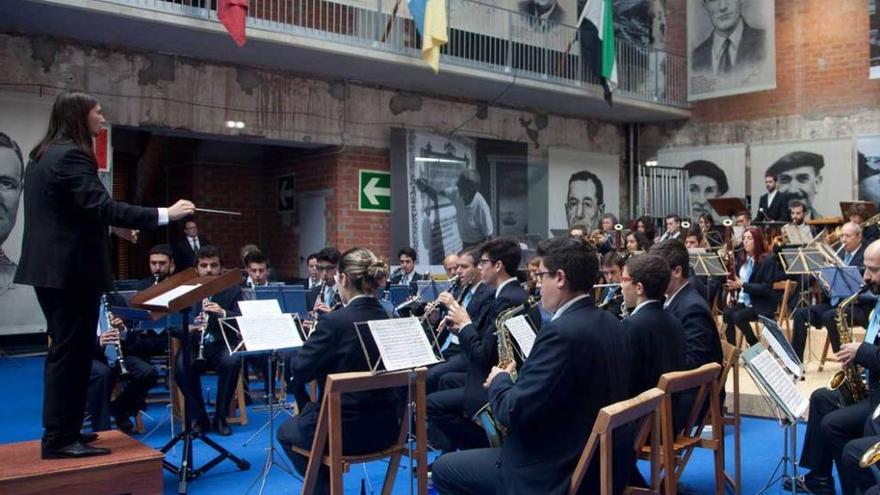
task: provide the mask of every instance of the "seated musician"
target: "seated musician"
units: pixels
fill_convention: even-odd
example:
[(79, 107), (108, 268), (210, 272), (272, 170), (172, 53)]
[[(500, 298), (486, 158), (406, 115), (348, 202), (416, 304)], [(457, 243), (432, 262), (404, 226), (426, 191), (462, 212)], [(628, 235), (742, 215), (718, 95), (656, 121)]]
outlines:
[(153, 285), (160, 283), (170, 276), (175, 273), (176, 268), (171, 248), (166, 244), (157, 244), (151, 248), (148, 255), (148, 259), (151, 275), (138, 281), (137, 290), (143, 290)]
[(805, 223), (806, 211), (806, 206), (801, 201), (795, 200), (790, 203), (790, 222), (788, 225), (795, 227), (801, 231), (801, 238), (810, 239), (817, 233), (815, 230)]
[[(724, 277), (712, 277), (704, 275), (695, 275), (692, 269), (689, 272), (689, 282), (693, 284), (698, 293), (703, 296), (711, 307), (715, 302), (721, 290), (724, 279)], [(694, 250), (707, 250), (707, 244), (700, 231), (696, 229), (690, 229), (685, 236), (685, 246), (690, 254)]]
[[(300, 387), (314, 379), (323, 387), (328, 374), (369, 370), (370, 366), (363, 352), (354, 323), (386, 319), (388, 315), (376, 297), (377, 289), (385, 285), (388, 275), (387, 265), (366, 248), (354, 248), (342, 254), (339, 260), (339, 278), (338, 289), (344, 307), (320, 315), (315, 328), (292, 363), (296, 386)], [(380, 450), (387, 447), (397, 439), (403, 406), (392, 389), (344, 394), (342, 408), (343, 454), (354, 455)], [(317, 401), (305, 404), (298, 415), (285, 421), (279, 428), (276, 437), (298, 472), (304, 475), (309, 459), (294, 452), (292, 446), (311, 450), (321, 405), (320, 396)], [(315, 493), (330, 494), (329, 470), (322, 465)]]
[(862, 205), (856, 205), (848, 211), (848, 221), (858, 224), (863, 227), (863, 239), (866, 245), (880, 238), (880, 229), (877, 224), (865, 226), (861, 225), (868, 219), (865, 215), (864, 208)]
[[(877, 338), (880, 327), (880, 303), (878, 303), (866, 331), (865, 341), (843, 344), (834, 356), (844, 365), (857, 365), (865, 368), (868, 372), (867, 396), (857, 401), (851, 400), (848, 393), (842, 393), (846, 386), (833, 391), (823, 387), (816, 390), (811, 395), (807, 429), (800, 458), (800, 466), (811, 470), (804, 477), (804, 487), (799, 487), (800, 492), (807, 488), (813, 494), (822, 495), (835, 493), (835, 484), (832, 473), (833, 463), (837, 464), (844, 494), (856, 493), (856, 489), (866, 490), (876, 484), (870, 471), (857, 468), (857, 460), (865, 450), (867, 442), (852, 441), (861, 437), (877, 435), (876, 419), (873, 414), (880, 402), (880, 342)], [(864, 255), (864, 282), (874, 294), (880, 293), (880, 242), (875, 241), (866, 248)], [(790, 483), (786, 483), (786, 490), (790, 490)]]
[(735, 328), (739, 328), (749, 345), (754, 345), (759, 341), (753, 331), (751, 322), (757, 321), (759, 315), (772, 318), (779, 302), (780, 294), (773, 289), (773, 284), (783, 279), (783, 273), (772, 253), (765, 252), (763, 233), (758, 227), (748, 227), (742, 235), (743, 250), (736, 262), (737, 275), (735, 279), (727, 281), (725, 287), (730, 291), (738, 291), (736, 303), (726, 309), (723, 314), (723, 320), (726, 325), (726, 338), (729, 343), (736, 345), (736, 333)]
[(443, 264), (444, 270), (448, 278), (450, 279), (456, 275), (457, 271), (457, 261), (458, 256), (454, 253), (450, 253), (444, 257)]
[(666, 299), (664, 309), (672, 314), (684, 326), (685, 338), (684, 344), (686, 369), (694, 369), (711, 362), (722, 363), (722, 353), (720, 339), (712, 312), (706, 301), (688, 281), (689, 257), (684, 244), (676, 240), (671, 240), (653, 245), (648, 253), (659, 255), (667, 261), (671, 270), (669, 284), (666, 290)]
[(389, 285), (409, 285), (411, 288), (411, 293), (415, 294), (418, 290), (417, 281), (428, 279), (425, 275), (420, 274), (416, 271), (417, 255), (416, 251), (410, 247), (404, 247), (399, 250), (398, 254), (399, 268), (393, 276), (389, 280)]
[(636, 231), (641, 233), (648, 239), (649, 243), (653, 244), (655, 242), (656, 232), (653, 220), (650, 216), (642, 216), (637, 219), (635, 223)]
[(340, 304), (340, 297), (338, 293), (337, 280), (337, 267), (339, 260), (340, 252), (334, 247), (326, 247), (317, 254), (317, 270), (320, 278), (320, 282), (317, 286), (313, 287), (307, 295), (307, 307), (312, 309), (313, 312), (319, 313), (325, 313), (336, 307)]
[[(602, 256), (601, 261), (601, 273), (606, 284), (620, 284), (624, 262), (624, 258), (617, 252), (611, 251)], [(597, 306), (610, 312), (618, 318), (622, 317), (622, 304), (624, 301), (620, 286), (603, 288), (599, 296)]]
[(630, 231), (625, 238), (625, 245), (627, 256), (630, 256), (634, 254), (647, 251), (651, 247), (651, 242), (647, 236), (643, 232), (637, 231)]
[[(521, 368), (515, 383), (511, 378), (515, 363), (504, 369), (493, 367), (484, 382), (489, 391), (489, 403), (497, 422), (506, 427), (507, 434), (502, 447), (460, 451), (443, 455), (434, 462), (432, 478), (434, 486), (440, 494), (533, 494), (566, 493), (574, 468), (590, 434), (599, 409), (629, 396), (631, 358), (627, 338), (618, 320), (608, 313), (597, 309), (590, 295), (598, 274), (598, 259), (594, 250), (582, 239), (565, 236), (543, 241), (537, 249), (541, 259), (542, 305), (555, 315), (538, 334), (530, 355)], [(618, 493), (634, 464), (631, 434), (617, 433), (614, 437), (613, 485)], [(587, 471), (580, 493), (599, 493), (599, 461), (596, 455)]]
[(245, 259), (244, 263), (247, 273), (247, 277), (242, 286), (249, 288), (260, 287), (264, 287), (269, 285), (268, 273), (269, 275), (268, 260), (259, 250), (248, 254)]
[(521, 248), (515, 240), (508, 238), (495, 238), (485, 243), (480, 249), (477, 264), (482, 282), (495, 292), (490, 308), (474, 321), (467, 311), (449, 295), (441, 295), (440, 301), (447, 306), (447, 328), (459, 337), (462, 355), (468, 364), (464, 387), (436, 391), (427, 397), (427, 415), (433, 438), (439, 438), (438, 447), (445, 451), (481, 447), (487, 445), (488, 441), (485, 434), (471, 419), (486, 402), (487, 395), (482, 383), (498, 356), (495, 322), (498, 315), (505, 310), (526, 303), (527, 295), (514, 276), (521, 260)]
[(707, 213), (703, 213), (698, 218), (698, 223), (699, 231), (705, 243), (704, 247), (713, 248), (719, 247), (723, 244), (724, 240), (723, 234), (716, 224), (712, 215)]
[(655, 242), (661, 242), (668, 239), (679, 239), (681, 236), (681, 218), (676, 214), (670, 214), (665, 217), (666, 230), (659, 238), (655, 239)]
[[(840, 301), (838, 297), (813, 305), (797, 309), (793, 315), (793, 324), (792, 345), (797, 355), (803, 360), (809, 325), (819, 328), (825, 327), (828, 333), (828, 338), (835, 353), (840, 349), (840, 339), (836, 319), (837, 312), (836, 308)], [(839, 256), (847, 266), (854, 266), (862, 269), (864, 258), (864, 251), (861, 230), (858, 224), (848, 222), (842, 226), (840, 239)], [(869, 302), (861, 304), (851, 304), (847, 310), (847, 317), (853, 326), (861, 326), (867, 323), (868, 313), (873, 305)]]
[[(185, 395), (185, 405), (193, 422), (192, 427), (198, 431), (207, 430), (209, 426), (220, 435), (227, 436), (232, 434), (226, 419), (238, 380), (241, 363), (241, 357), (230, 354), (223, 336), (219, 318), (238, 315), (235, 310), (242, 293), (240, 286), (233, 286), (193, 307), (192, 314), (199, 315), (204, 312), (208, 319), (203, 325), (190, 325), (190, 334), (182, 345), (189, 345), (191, 362), (190, 383), (186, 383), (184, 371), (183, 352), (178, 352), (175, 367), (175, 379)], [(222, 259), (220, 249), (211, 245), (201, 246), (196, 256), (196, 267), (199, 276), (220, 276), (222, 269)], [(209, 423), (202, 392), (201, 375), (206, 370), (213, 370), (217, 372), (216, 408), (213, 421)], [(204, 362), (195, 365), (202, 341)]]
[(120, 380), (121, 366), (116, 361), (116, 344), (120, 338), (119, 329), (126, 324), (119, 318), (114, 316), (109, 328), (99, 334), (92, 364), (87, 397), (87, 410), (91, 416), (92, 431), (104, 431), (110, 429), (110, 415), (114, 417), (118, 429), (129, 434), (134, 426), (131, 418), (146, 407), (146, 398), (149, 392), (157, 383), (158, 373), (156, 369), (149, 361), (131, 353), (132, 347), (128, 344), (132, 339), (132, 332), (128, 332), (122, 340), (124, 366), (130, 375), (121, 382), (122, 388), (121, 392), (115, 399), (111, 400), (116, 383)]
[[(147, 362), (153, 357), (160, 356), (168, 356), (168, 338), (163, 327), (143, 329), (126, 336), (124, 352), (126, 356), (136, 356)], [(163, 281), (175, 273), (176, 268), (172, 249), (166, 244), (157, 244), (150, 249), (148, 257), (149, 266), (151, 275), (139, 280), (136, 287), (140, 291)], [(111, 295), (111, 300), (114, 305), (124, 306), (125, 302)], [(134, 326), (135, 322), (125, 322), (130, 328)]]

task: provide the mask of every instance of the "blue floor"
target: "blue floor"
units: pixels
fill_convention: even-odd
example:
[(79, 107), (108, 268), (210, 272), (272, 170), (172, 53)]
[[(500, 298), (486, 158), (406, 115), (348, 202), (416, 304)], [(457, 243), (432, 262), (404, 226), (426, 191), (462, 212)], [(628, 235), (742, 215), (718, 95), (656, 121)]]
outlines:
[[(0, 396), (7, 397), (6, 407), (0, 409), (0, 443), (17, 442), (38, 439), (41, 434), (42, 358), (1, 358), (0, 363)], [(244, 494), (258, 477), (266, 456), (265, 449), (268, 445), (268, 433), (265, 429), (247, 445), (242, 444), (268, 420), (268, 412), (249, 411), (249, 425), (242, 427), (233, 425), (233, 435), (229, 437), (211, 436), (220, 444), (251, 463), (252, 467), (247, 471), (239, 471), (230, 461), (225, 461), (191, 484), (189, 492), (193, 494)], [(743, 494), (754, 494), (766, 485), (782, 453), (782, 430), (775, 421), (744, 417), (742, 431)], [(712, 458), (706, 450), (697, 449), (683, 476), (681, 492), (707, 495), (713, 492)], [(362, 466), (355, 466), (345, 477), (346, 493), (359, 494), (362, 479), (367, 481), (367, 494), (379, 493), (386, 466), (384, 462), (378, 461)], [(170, 430), (165, 407), (155, 405), (150, 408), (145, 423), (147, 433), (160, 425), (150, 436), (140, 435), (135, 437), (158, 449), (170, 439)], [(275, 467), (271, 471), (264, 493), (300, 493), (301, 481)], [(394, 494), (411, 494), (407, 470), (401, 469), (395, 485)], [(198, 443), (194, 451), (196, 465), (200, 466), (209, 459), (210, 450)], [(165, 493), (177, 493), (177, 481), (170, 473), (165, 472)], [(805, 426), (799, 425), (799, 448), (802, 442)], [(177, 464), (181, 450), (178, 446), (172, 460)], [(727, 441), (728, 453), (732, 456), (732, 441)], [(778, 483), (769, 493), (780, 493)], [(249, 493), (257, 493), (260, 486), (256, 486)], [(286, 416), (283, 412), (279, 420)]]

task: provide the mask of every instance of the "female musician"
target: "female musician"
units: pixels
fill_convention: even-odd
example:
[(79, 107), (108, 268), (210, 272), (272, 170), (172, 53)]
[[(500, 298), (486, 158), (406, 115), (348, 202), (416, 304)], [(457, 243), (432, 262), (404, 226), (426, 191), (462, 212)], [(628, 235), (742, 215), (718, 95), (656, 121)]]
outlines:
[(737, 276), (726, 284), (727, 290), (740, 290), (736, 302), (724, 312), (723, 319), (726, 325), (726, 336), (729, 343), (735, 344), (736, 333), (734, 326), (739, 328), (750, 346), (756, 344), (758, 340), (753, 331), (750, 322), (757, 320), (759, 315), (771, 318), (779, 303), (779, 293), (773, 290), (773, 283), (783, 279), (783, 273), (778, 268), (776, 258), (770, 253), (765, 252), (763, 233), (759, 228), (749, 227), (742, 235), (743, 250), (737, 261)]
[[(369, 370), (355, 327), (355, 323), (389, 318), (387, 313), (376, 297), (377, 288), (384, 286), (388, 277), (388, 265), (369, 250), (362, 248), (353, 248), (342, 254), (338, 267), (339, 278), (338, 291), (344, 306), (332, 312), (324, 313), (319, 316), (315, 327), (293, 362), (293, 385), (300, 387), (315, 379), (322, 387), (328, 375), (334, 373)], [(389, 390), (345, 394), (343, 398), (343, 449), (345, 454), (352, 455), (380, 450), (392, 444), (398, 436), (402, 407), (396, 395)], [(309, 459), (293, 452), (291, 446), (311, 449), (320, 410), (322, 390), (317, 401), (306, 403), (298, 416), (289, 419), (278, 429), (277, 438), (299, 473), (304, 475)], [(329, 493), (329, 472), (322, 466), (316, 493)]]
[(632, 231), (626, 235), (626, 249), (627, 255), (631, 255), (637, 252), (642, 252), (647, 251), (650, 247), (650, 241), (646, 235), (639, 231)]
[(654, 242), (656, 236), (656, 232), (655, 227), (653, 221), (650, 217), (646, 216), (641, 216), (636, 221), (636, 231), (640, 232), (647, 237), (650, 243)]
[(715, 223), (714, 218), (711, 214), (703, 213), (698, 218), (698, 225), (704, 240), (708, 245), (708, 246), (713, 248), (718, 247), (723, 243), (723, 236), (721, 232), (720, 233)]

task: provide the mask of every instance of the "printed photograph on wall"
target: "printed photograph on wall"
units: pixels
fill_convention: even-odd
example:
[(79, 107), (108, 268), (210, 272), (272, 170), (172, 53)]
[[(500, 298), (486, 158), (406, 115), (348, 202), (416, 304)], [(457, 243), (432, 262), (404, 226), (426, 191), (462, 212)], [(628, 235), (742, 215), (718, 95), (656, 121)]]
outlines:
[(764, 179), (767, 173), (777, 176), (777, 187), (779, 192), (786, 194), (790, 203), (796, 200), (805, 204), (810, 218), (841, 215), (840, 202), (853, 200), (853, 139), (838, 139), (836, 140), (810, 140), (754, 144), (750, 145), (751, 167), (751, 191), (754, 198), (765, 192)]
[(862, 136), (857, 139), (857, 167), (859, 184), (858, 189), (858, 200), (871, 201), (875, 203), (880, 203), (880, 135), (874, 135), (872, 136)]
[(45, 134), (52, 101), (51, 97), (46, 101), (34, 96), (15, 93), (0, 92), (0, 316), (0, 334), (44, 332), (45, 322), (32, 287), (12, 283), (20, 255), (23, 225), (23, 178), (29, 152)]
[(619, 156), (553, 147), (549, 151), (548, 211), (550, 236), (566, 233), (573, 225), (583, 223), (591, 230), (599, 228), (601, 216), (606, 213), (619, 214)]
[(681, 168), (688, 170), (689, 188), (688, 186), (692, 219), (697, 219), (702, 213), (712, 214), (717, 223), (723, 219), (711, 208), (708, 200), (712, 198), (729, 197), (744, 198), (746, 193), (745, 174), (746, 148), (744, 144), (731, 145), (679, 148), (671, 148), (660, 150), (657, 157), (659, 166)]
[(775, 15), (774, 2), (759, 0), (688, 0), (687, 6), (688, 72), (688, 99), (692, 101), (776, 88), (775, 67)]

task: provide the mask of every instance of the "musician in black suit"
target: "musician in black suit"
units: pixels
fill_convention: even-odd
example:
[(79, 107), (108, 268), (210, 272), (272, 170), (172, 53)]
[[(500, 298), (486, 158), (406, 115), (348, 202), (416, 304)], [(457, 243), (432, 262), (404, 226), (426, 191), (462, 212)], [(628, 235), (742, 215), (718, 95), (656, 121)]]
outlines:
[(109, 226), (128, 228), (153, 228), (184, 217), (194, 211), (194, 204), (181, 200), (169, 208), (145, 208), (114, 201), (99, 180), (92, 140), (104, 122), (98, 102), (90, 96), (79, 93), (60, 93), (53, 106), (47, 134), (30, 154), (31, 162), (26, 170), (23, 245), (14, 283), (33, 286), (47, 323), (47, 331), (52, 343), (45, 362), (42, 458), (77, 457), (108, 454), (110, 450), (91, 447), (83, 443), (80, 435), (95, 339), (100, 293), (111, 288), (111, 262), (109, 258)]
[(675, 239), (653, 245), (648, 253), (658, 255), (664, 258), (670, 266), (671, 272), (670, 281), (666, 291), (667, 297), (663, 308), (670, 312), (684, 326), (685, 338), (684, 346), (686, 369), (694, 369), (711, 362), (722, 363), (722, 353), (720, 340), (716, 325), (710, 309), (704, 297), (700, 295), (688, 281), (689, 255), (683, 244)]
[(512, 307), (523, 304), (528, 298), (526, 291), (521, 287), (514, 276), (521, 260), (521, 249), (515, 240), (507, 238), (496, 238), (486, 242), (481, 248), (478, 263), (482, 282), (494, 289), (494, 299), (490, 307), (479, 320), (473, 321), (466, 311), (450, 296), (439, 299), (448, 307), (447, 324), (450, 330), (458, 335), (462, 354), (467, 361), (467, 372), (464, 387), (437, 391), (427, 397), (427, 414), (430, 427), (434, 429), (437, 435), (447, 440), (439, 445), (444, 451), (481, 447), (487, 444), (486, 434), (470, 419), (487, 402), (487, 394), (482, 385), (492, 366), (498, 362), (497, 339), (495, 332), (495, 320), (500, 313)]
[[(620, 284), (624, 263), (624, 258), (619, 252), (611, 251), (603, 255), (601, 261), (601, 273), (605, 284)], [(603, 288), (597, 300), (597, 306), (613, 314), (618, 318), (622, 318), (622, 304), (624, 301), (620, 286)]]
[(736, 303), (723, 312), (727, 342), (736, 345), (736, 332), (735, 328), (739, 328), (749, 345), (755, 345), (758, 341), (750, 323), (758, 320), (759, 315), (771, 318), (779, 305), (780, 293), (773, 289), (773, 284), (783, 279), (784, 275), (772, 253), (765, 253), (762, 230), (754, 227), (748, 227), (742, 235), (743, 252), (737, 262), (737, 277), (726, 282), (726, 289), (739, 291)]
[(418, 289), (416, 282), (422, 280), (429, 279), (428, 275), (419, 274), (416, 270), (417, 254), (413, 248), (409, 247), (405, 247), (400, 249), (398, 253), (399, 267), (389, 280), (389, 285), (409, 285), (412, 293), (416, 293)]
[[(880, 326), (880, 304), (877, 306), (866, 331), (865, 341), (843, 344), (834, 356), (844, 365), (855, 364), (868, 369), (868, 397), (854, 403), (843, 395), (840, 390), (832, 391), (824, 387), (816, 390), (811, 395), (807, 429), (799, 465), (810, 470), (804, 477), (804, 484), (814, 495), (835, 494), (835, 485), (832, 473), (833, 463), (837, 463), (844, 494), (855, 493), (855, 485), (864, 490), (869, 474), (857, 470), (853, 463), (858, 463), (853, 458), (862, 454), (858, 450), (865, 447), (858, 442), (845, 448), (849, 442), (876, 431), (872, 415), (880, 403), (880, 341), (877, 337)], [(873, 293), (880, 293), (880, 241), (876, 241), (865, 249), (864, 258), (865, 271), (863, 279)]]
[[(354, 248), (342, 254), (339, 264), (339, 290), (344, 306), (338, 310), (320, 315), (315, 328), (293, 362), (294, 381), (298, 388), (315, 379), (323, 387), (328, 374), (357, 371), (368, 371), (370, 366), (363, 352), (354, 323), (386, 319), (388, 315), (376, 297), (376, 290), (385, 285), (388, 274), (387, 265), (370, 251), (362, 248)], [(396, 394), (391, 389), (344, 394), (342, 400), (343, 439), (341, 444), (345, 455), (355, 455), (384, 449), (395, 441), (399, 431), (402, 406)], [(292, 446), (311, 450), (323, 395), (319, 395), (317, 401), (307, 403), (296, 417), (286, 420), (278, 430), (276, 437), (300, 474), (304, 475), (309, 459), (293, 452)], [(329, 493), (329, 471), (322, 465), (316, 493)]]
[(785, 194), (777, 191), (777, 177), (769, 172), (765, 177), (765, 185), (767, 192), (760, 197), (759, 202), (759, 207), (757, 219), (764, 221), (786, 221), (790, 218), (788, 200)]
[(337, 271), (340, 255), (339, 251), (334, 247), (326, 247), (317, 254), (317, 272), (320, 279), (319, 284), (315, 285), (307, 294), (307, 307), (318, 313), (326, 313), (339, 304), (339, 297), (337, 283)]
[[(207, 430), (209, 426), (220, 435), (227, 436), (232, 434), (226, 419), (238, 379), (241, 363), (240, 356), (230, 354), (223, 336), (219, 318), (238, 316), (237, 303), (242, 297), (242, 289), (238, 286), (233, 286), (196, 305), (191, 313), (200, 316), (203, 312), (207, 319), (190, 326), (190, 333), (183, 344), (191, 347), (191, 365), (188, 384), (184, 372), (183, 352), (178, 353), (175, 365), (175, 379), (185, 395), (185, 400), (194, 429), (199, 431)], [(222, 258), (219, 248), (208, 245), (201, 247), (197, 255), (197, 268), (199, 276), (219, 276), (222, 271)], [(218, 375), (214, 419), (209, 423), (202, 393), (201, 375), (208, 369), (216, 371)], [(234, 347), (237, 342), (232, 332), (226, 332), (226, 337)], [(203, 343), (204, 362), (198, 359), (199, 350)]]
[[(598, 259), (595, 252), (582, 239), (565, 236), (545, 241), (538, 246), (538, 254), (541, 258), (542, 305), (555, 316), (539, 332), (529, 357), (522, 366), (515, 383), (510, 375), (517, 365), (513, 364), (505, 369), (493, 367), (485, 380), (485, 386), (489, 388), (489, 402), (497, 422), (506, 427), (508, 433), (501, 448), (463, 451), (443, 455), (433, 465), (433, 484), (440, 494), (563, 494), (567, 492), (573, 470), (590, 434), (599, 409), (628, 397), (631, 359), (626, 333), (615, 317), (596, 308), (590, 294), (597, 277)], [(618, 493), (634, 464), (631, 432), (625, 427), (614, 435), (613, 486)], [(594, 456), (579, 493), (599, 493), (599, 459)]]
[(631, 358), (634, 363), (630, 396), (635, 396), (657, 385), (661, 374), (668, 372), (685, 370), (684, 328), (676, 318), (663, 310), (663, 302), (671, 274), (668, 264), (664, 258), (653, 254), (632, 257), (627, 260), (622, 278), (622, 291), (627, 307), (634, 308), (624, 320), (623, 325), (630, 342)]
[(676, 214), (670, 214), (665, 217), (665, 223), (666, 229), (660, 237), (654, 240), (656, 242), (661, 242), (668, 239), (680, 239), (681, 235), (681, 218)]
[[(803, 359), (809, 323), (818, 328), (826, 327), (828, 333), (828, 337), (834, 352), (838, 351), (840, 347), (840, 337), (836, 323), (837, 306), (840, 301), (837, 297), (830, 300), (796, 310), (793, 315), (794, 324), (793, 328), (792, 345), (797, 355)], [(861, 229), (856, 223), (848, 222), (841, 227), (841, 242), (839, 256), (847, 266), (859, 267), (863, 272), (864, 252)], [(873, 304), (868, 303), (850, 305), (847, 311), (847, 317), (853, 326), (864, 326), (867, 322), (868, 314)]]
[(185, 222), (183, 231), (185, 236), (174, 245), (174, 254), (176, 266), (181, 270), (185, 270), (196, 266), (197, 256), (199, 249), (203, 246), (210, 245), (210, 242), (204, 236), (200, 236), (198, 226), (195, 220), (190, 219)]

